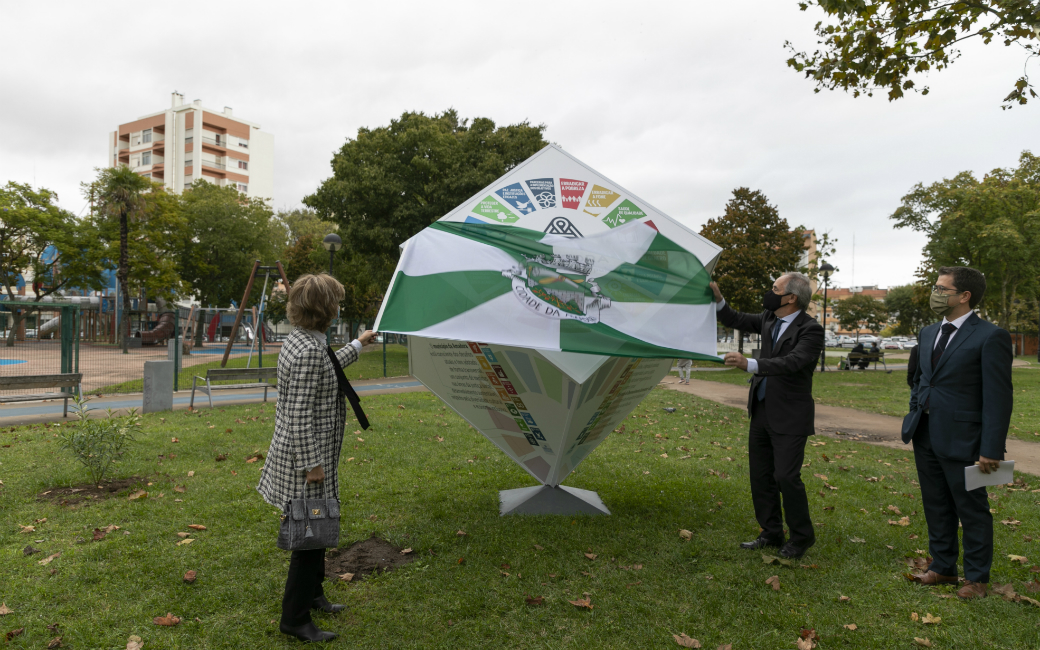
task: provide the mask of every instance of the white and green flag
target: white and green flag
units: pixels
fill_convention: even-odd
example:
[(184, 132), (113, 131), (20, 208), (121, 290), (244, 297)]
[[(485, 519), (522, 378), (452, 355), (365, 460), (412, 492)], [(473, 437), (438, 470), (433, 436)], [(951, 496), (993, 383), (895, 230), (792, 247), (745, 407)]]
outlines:
[(478, 195), (407, 241), (375, 326), (380, 330), (432, 338), (484, 342), (543, 350), (644, 358), (717, 359), (715, 313), (708, 282), (720, 249), (553, 146), (547, 147)]

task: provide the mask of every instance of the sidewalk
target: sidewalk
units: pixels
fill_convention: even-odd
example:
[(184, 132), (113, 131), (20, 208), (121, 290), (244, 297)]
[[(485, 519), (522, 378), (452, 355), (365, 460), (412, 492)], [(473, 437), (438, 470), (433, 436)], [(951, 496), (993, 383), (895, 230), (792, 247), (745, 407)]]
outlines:
[[(63, 421), (63, 402), (58, 399), (39, 402), (31, 402), (0, 406), (0, 427)], [(351, 383), (360, 396), (426, 391), (425, 387), (412, 376), (397, 377), (355, 381)], [(107, 408), (123, 415), (130, 408), (141, 409), (143, 396), (140, 392), (107, 396), (91, 399), (89, 405), (96, 417), (104, 416)], [(263, 403), (263, 390), (244, 389), (240, 391), (221, 391), (213, 395), (214, 407), (240, 404)], [(186, 410), (192, 394), (189, 389), (175, 392), (173, 399), (173, 410)], [(206, 394), (196, 392), (194, 408), (204, 410), (210, 408)], [(268, 390), (268, 402), (273, 403), (277, 400), (277, 388)], [(69, 420), (75, 420), (70, 403)]]
[[(848, 440), (855, 440), (871, 444), (912, 452), (912, 444), (904, 444), (901, 440), (902, 419), (848, 408), (815, 404), (815, 425), (817, 434)], [(748, 396), (748, 387), (704, 380), (691, 379), (688, 385), (678, 383), (678, 378), (669, 376), (659, 384), (665, 388), (682, 392), (746, 411)], [(1006, 443), (1007, 459), (1016, 461), (1015, 470), (1040, 476), (1040, 444), (1023, 441), (1009, 437)]]

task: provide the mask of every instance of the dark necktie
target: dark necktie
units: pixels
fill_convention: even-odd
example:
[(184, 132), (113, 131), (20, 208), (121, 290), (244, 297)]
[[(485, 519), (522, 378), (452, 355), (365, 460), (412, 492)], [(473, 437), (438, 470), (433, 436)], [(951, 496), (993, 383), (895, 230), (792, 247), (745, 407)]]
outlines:
[[(775, 349), (782, 325), (784, 321), (778, 318), (772, 329), (771, 338), (772, 344), (771, 342), (770, 356), (774, 353)], [(760, 401), (765, 399), (765, 390), (767, 379), (763, 377), (756, 392), (756, 398)]]
[(344, 373), (337, 357), (331, 346), (326, 346), (326, 353), (333, 365), (340, 393), (349, 401), (361, 428), (367, 430), (369, 427), (369, 422), (360, 404), (360, 400), (356, 392), (350, 384)]
[(934, 371), (948, 344), (950, 338), (957, 329), (957, 327), (951, 323), (945, 323), (942, 327), (942, 333), (934, 350), (933, 351), (931, 363), (933, 372)]

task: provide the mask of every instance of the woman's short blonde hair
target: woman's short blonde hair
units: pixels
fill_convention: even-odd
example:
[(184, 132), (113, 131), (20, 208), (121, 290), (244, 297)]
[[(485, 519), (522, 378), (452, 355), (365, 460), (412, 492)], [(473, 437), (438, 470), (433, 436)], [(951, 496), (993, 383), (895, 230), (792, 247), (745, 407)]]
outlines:
[(292, 284), (288, 294), (286, 310), (290, 324), (304, 329), (322, 331), (328, 328), (337, 315), (338, 306), (345, 296), (344, 286), (330, 275), (323, 273), (319, 275), (305, 274), (299, 277)]

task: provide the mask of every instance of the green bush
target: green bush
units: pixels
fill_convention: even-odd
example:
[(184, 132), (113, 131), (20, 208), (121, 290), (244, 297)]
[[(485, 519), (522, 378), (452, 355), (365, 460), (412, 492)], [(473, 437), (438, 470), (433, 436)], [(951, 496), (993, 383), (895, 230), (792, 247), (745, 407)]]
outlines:
[(75, 459), (84, 465), (94, 485), (99, 485), (115, 460), (122, 456), (128, 444), (135, 441), (134, 435), (141, 432), (141, 418), (134, 409), (130, 409), (127, 416), (116, 416), (111, 409), (107, 409), (108, 418), (90, 419), (89, 414), (91, 409), (87, 408), (87, 400), (75, 397), (75, 409), (79, 422), (71, 427), (66, 428), (61, 432), (62, 449), (70, 450)]

